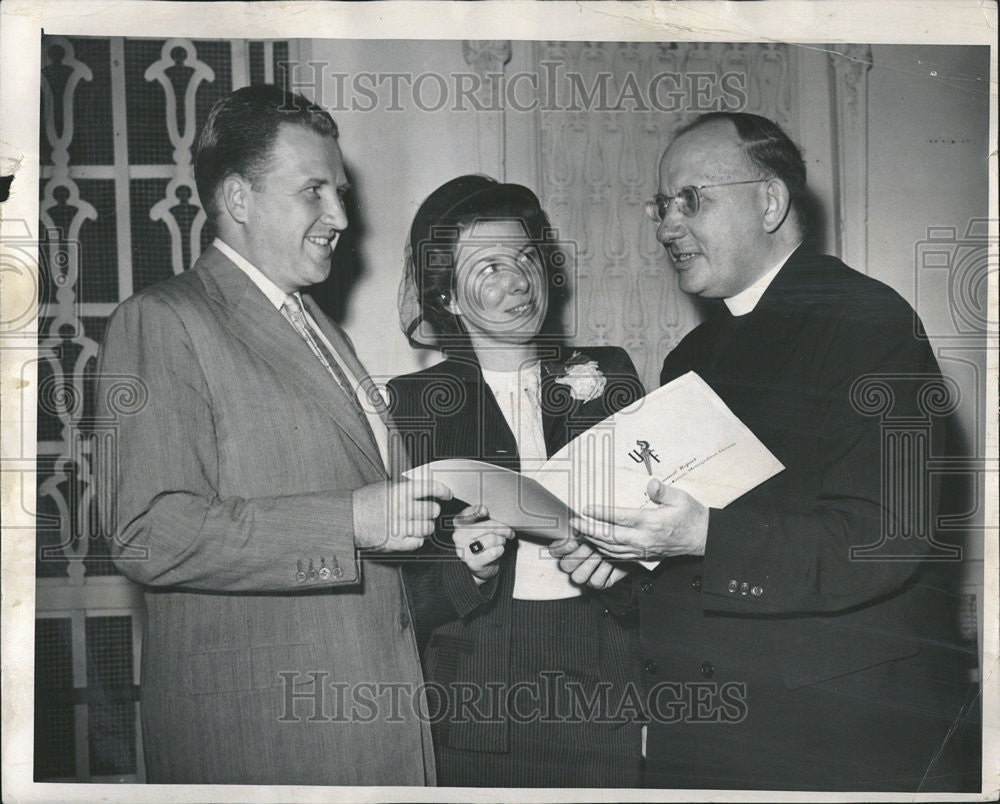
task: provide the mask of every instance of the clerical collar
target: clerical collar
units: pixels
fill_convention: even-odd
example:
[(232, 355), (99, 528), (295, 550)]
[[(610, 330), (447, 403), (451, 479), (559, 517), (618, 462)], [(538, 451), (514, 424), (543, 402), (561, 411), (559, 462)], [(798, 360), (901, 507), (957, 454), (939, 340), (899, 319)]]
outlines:
[(273, 283), (268, 277), (225, 242), (216, 236), (212, 245), (219, 250), (247, 275), (252, 282), (260, 289), (265, 296), (279, 311), (285, 302), (287, 294)]
[(724, 302), (732, 315), (736, 317), (746, 315), (754, 310), (764, 293), (791, 255), (801, 245), (797, 243), (775, 266), (764, 274), (749, 287), (732, 297), (726, 298)]

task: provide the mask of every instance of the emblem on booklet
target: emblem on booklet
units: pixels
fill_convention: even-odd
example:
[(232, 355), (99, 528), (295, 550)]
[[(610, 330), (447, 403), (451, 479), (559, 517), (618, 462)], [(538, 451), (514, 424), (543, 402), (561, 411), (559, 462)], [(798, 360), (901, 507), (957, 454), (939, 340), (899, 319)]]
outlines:
[(644, 440), (636, 440), (636, 444), (638, 449), (634, 449), (627, 454), (635, 463), (643, 463), (648, 474), (652, 476), (653, 474), (651, 461), (661, 462), (659, 458), (651, 447), (649, 442)]

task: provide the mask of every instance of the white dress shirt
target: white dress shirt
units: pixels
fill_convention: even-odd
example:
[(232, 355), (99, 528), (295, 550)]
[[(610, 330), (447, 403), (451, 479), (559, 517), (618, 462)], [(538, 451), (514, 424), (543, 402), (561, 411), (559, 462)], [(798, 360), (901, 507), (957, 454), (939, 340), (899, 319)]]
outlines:
[[(373, 433), (384, 465), (388, 470), (388, 432), (385, 424), (369, 402), (357, 378), (343, 362), (338, 352), (326, 336), (307, 308), (303, 304), (303, 310), (310, 326), (314, 332), (323, 342), (350, 382)], [(249, 277), (276, 309), (280, 311), (285, 302), (286, 293), (274, 284), (269, 278), (231, 247), (219, 238), (215, 238), (213, 245), (228, 258)], [(297, 290), (294, 294), (302, 303), (301, 295)], [(288, 326), (294, 326), (289, 321)]]
[[(528, 474), (546, 462), (547, 457), (542, 418), (540, 391), (540, 362), (533, 365), (512, 371), (482, 370), (484, 381), (493, 393), (516, 441), (522, 474)], [(582, 595), (582, 589), (573, 583), (568, 574), (559, 569), (558, 560), (549, 553), (548, 544), (518, 536), (519, 544), (516, 555), (513, 598), (524, 600), (543, 600), (568, 598)]]

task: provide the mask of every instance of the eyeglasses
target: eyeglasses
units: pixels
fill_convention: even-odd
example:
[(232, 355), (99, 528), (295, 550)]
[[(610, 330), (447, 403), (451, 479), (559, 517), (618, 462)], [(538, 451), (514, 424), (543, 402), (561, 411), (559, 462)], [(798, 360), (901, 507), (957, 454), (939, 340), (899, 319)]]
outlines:
[(657, 224), (661, 223), (667, 214), (671, 203), (676, 201), (677, 209), (684, 217), (694, 217), (700, 212), (701, 197), (699, 190), (711, 188), (741, 185), (766, 181), (771, 179), (759, 178), (752, 180), (682, 187), (675, 196), (656, 195), (645, 204), (646, 212), (650, 219)]

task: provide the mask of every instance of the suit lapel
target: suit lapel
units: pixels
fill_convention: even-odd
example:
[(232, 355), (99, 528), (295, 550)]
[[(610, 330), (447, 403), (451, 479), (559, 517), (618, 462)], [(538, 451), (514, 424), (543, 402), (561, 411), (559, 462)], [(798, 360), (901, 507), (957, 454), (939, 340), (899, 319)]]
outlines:
[(556, 349), (552, 354), (552, 359), (546, 359), (542, 354), (540, 394), (542, 401), (542, 415), (543, 431), (547, 454), (550, 458), (569, 441), (568, 425), (580, 409), (582, 402), (571, 397), (568, 387), (555, 381), (563, 375), (565, 369), (564, 362), (570, 356), (561, 349)]
[(464, 408), (456, 415), (447, 417), (453, 425), (446, 447), (453, 455), (470, 457), (515, 470), (519, 469), (519, 456), (515, 439), (491, 390), (487, 387), (478, 363), (474, 358), (452, 358), (442, 365), (462, 382), (465, 394)]
[[(491, 390), (487, 387), (480, 368), (473, 357), (468, 360), (451, 358), (440, 367), (459, 378), (465, 387), (465, 406), (457, 415), (448, 417), (455, 425), (445, 446), (449, 455), (468, 455), (470, 444), (476, 444), (480, 454), (472, 457), (518, 470), (520, 462), (515, 438)], [(542, 352), (540, 393), (541, 399), (543, 433), (548, 457), (552, 455), (569, 441), (569, 424), (579, 413), (583, 403), (571, 397), (568, 387), (555, 382), (563, 374), (564, 362), (569, 356), (561, 348)], [(466, 427), (479, 427), (476, 432), (467, 431)]]
[(274, 369), (316, 401), (374, 465), (383, 473), (385, 468), (364, 424), (334, 379), (294, 328), (243, 272), (216, 249), (210, 249), (199, 261), (198, 268), (204, 276), (207, 292), (223, 304), (228, 313), (228, 324), (235, 337), (242, 341)]

